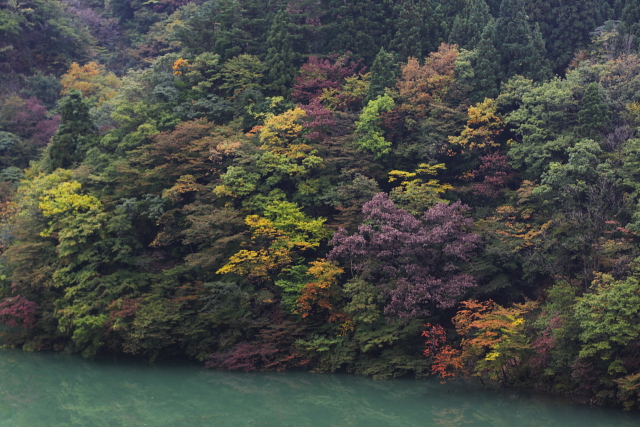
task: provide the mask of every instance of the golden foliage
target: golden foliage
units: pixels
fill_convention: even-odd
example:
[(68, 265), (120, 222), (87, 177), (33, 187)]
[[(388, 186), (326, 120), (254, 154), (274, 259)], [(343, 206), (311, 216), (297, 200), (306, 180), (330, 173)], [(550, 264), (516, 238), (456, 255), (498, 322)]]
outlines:
[(74, 62), (66, 73), (61, 78), (61, 83), (63, 87), (62, 94), (66, 95), (75, 90), (79, 91), (85, 99), (91, 99), (98, 107), (107, 101), (115, 96), (120, 85), (120, 79), (111, 72), (107, 72), (106, 68), (102, 65), (95, 62), (90, 62), (82, 66)]
[(497, 116), (497, 107), (494, 99), (487, 98), (482, 102), (468, 108), (468, 123), (459, 137), (449, 136), (450, 143), (462, 146), (465, 149), (473, 150), (484, 149), (490, 147), (498, 147), (500, 144), (494, 140), (504, 131), (504, 124), (501, 119)]

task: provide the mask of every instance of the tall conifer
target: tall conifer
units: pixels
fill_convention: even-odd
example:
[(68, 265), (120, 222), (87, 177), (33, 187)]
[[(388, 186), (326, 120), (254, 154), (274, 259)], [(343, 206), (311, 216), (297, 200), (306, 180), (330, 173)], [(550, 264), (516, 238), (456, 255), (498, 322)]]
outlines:
[(296, 56), (293, 47), (292, 38), (290, 33), (291, 21), (288, 12), (283, 6), (274, 17), (267, 39), (267, 55), (265, 61), (265, 66), (267, 70), (268, 81), (270, 82), (269, 88), (276, 94), (287, 97), (296, 71), (294, 61)]
[(84, 154), (95, 142), (97, 138), (97, 131), (91, 119), (89, 112), (89, 108), (79, 92), (73, 92), (60, 101), (59, 108), (62, 122), (57, 132), (52, 138), (52, 142), (47, 148), (47, 154), (44, 159), (45, 163), (45, 169), (51, 172), (59, 168), (70, 168), (76, 165), (83, 160)]
[(369, 101), (375, 99), (379, 96), (384, 94), (385, 89), (393, 86), (396, 81), (398, 69), (394, 55), (383, 48), (381, 48), (376, 57), (371, 70), (371, 74), (369, 86), (363, 104), (366, 106)]
[(460, 14), (455, 18), (449, 39), (449, 44), (457, 44), (459, 47), (467, 49), (474, 49), (479, 42), (484, 28), (489, 22), (491, 18), (489, 7), (485, 0), (468, 0)]
[(526, 12), (524, 0), (503, 0), (500, 10), (500, 15), (496, 23), (496, 31), (494, 35), (494, 44), (501, 58), (501, 66), (505, 80), (516, 75), (522, 75), (528, 78), (539, 79), (549, 74), (548, 70), (539, 68), (545, 64), (543, 58), (547, 57), (541, 37), (536, 37), (535, 32), (530, 26)]
[(475, 98), (473, 101), (478, 102), (482, 101), (485, 97), (493, 98), (498, 95), (499, 82), (502, 77), (502, 71), (500, 67), (501, 58), (494, 44), (497, 30), (495, 22), (491, 21), (484, 29), (478, 45), (476, 49), (476, 55), (474, 66), (474, 90), (473, 94)]
[(587, 48), (591, 40), (591, 35), (595, 29), (603, 24), (606, 19), (608, 6), (605, 0), (582, 0), (578, 1), (566, 0), (534, 0), (526, 2), (527, 14), (532, 21), (540, 23), (540, 29), (552, 62), (553, 72), (562, 74), (578, 50)]
[(397, 4), (397, 12), (398, 16), (395, 23), (396, 31), (390, 47), (398, 56), (403, 62), (409, 57), (414, 57), (419, 59), (423, 57), (423, 45), (422, 28), (424, 24), (423, 17), (419, 14), (414, 0), (405, 0)]

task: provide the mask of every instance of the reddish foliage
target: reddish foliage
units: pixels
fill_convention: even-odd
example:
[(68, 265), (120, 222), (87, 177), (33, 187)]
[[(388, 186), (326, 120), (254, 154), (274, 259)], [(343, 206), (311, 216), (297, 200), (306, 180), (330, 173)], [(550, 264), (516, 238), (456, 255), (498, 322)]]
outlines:
[(400, 140), (408, 136), (409, 132), (405, 124), (405, 118), (407, 114), (405, 109), (398, 107), (386, 112), (381, 113), (380, 117), (382, 118), (381, 124), (385, 132), (385, 134), (390, 141)]
[(11, 122), (8, 125), (9, 130), (22, 138), (31, 142), (34, 146), (39, 147), (45, 146), (57, 130), (61, 120), (59, 115), (55, 115), (50, 118), (47, 115), (47, 110), (37, 98), (31, 97), (25, 101), (23, 107), (13, 114)]
[(36, 319), (35, 316), (35, 312), (38, 306), (35, 302), (30, 301), (19, 295), (6, 298), (0, 302), (0, 321), (4, 324), (10, 327), (17, 327), (19, 326), (25, 329), (29, 329), (35, 326)]
[(467, 207), (458, 202), (448, 205), (440, 202), (427, 211), (420, 221), (403, 209), (398, 209), (385, 193), (379, 193), (369, 202), (364, 205), (365, 224), (360, 225), (357, 232), (350, 236), (344, 228), (337, 231), (330, 243), (335, 245), (328, 257), (347, 259), (352, 270), (368, 281), (381, 284), (381, 288), (391, 299), (385, 308), (385, 314), (389, 316), (409, 317), (429, 314), (427, 306), (434, 305), (441, 308), (451, 308), (456, 302), (456, 297), (475, 285), (474, 277), (460, 273), (457, 263), (471, 261), (481, 238), (468, 230), (472, 225), (472, 220), (464, 217)]
[(422, 337), (426, 338), (425, 345), (424, 356), (428, 358), (432, 358), (432, 364), (431, 368), (432, 374), (437, 375), (442, 379), (451, 378), (456, 378), (456, 372), (462, 368), (460, 356), (460, 351), (446, 344), (446, 331), (439, 325), (432, 325), (428, 323), (424, 325), (427, 329), (422, 333)]
[(299, 104), (298, 107), (305, 111), (307, 114), (303, 119), (304, 127), (310, 131), (310, 132), (305, 135), (306, 138), (313, 141), (320, 141), (326, 138), (331, 131), (331, 128), (335, 126), (334, 113), (323, 106), (318, 98), (315, 98), (310, 101), (308, 105)]
[(294, 89), (291, 97), (296, 101), (307, 103), (321, 95), (324, 89), (340, 89), (346, 77), (364, 73), (364, 69), (360, 69), (360, 61), (351, 62), (350, 53), (347, 53), (342, 56), (336, 54), (330, 55), (325, 59), (318, 58), (317, 56), (311, 56), (308, 61), (302, 66), (299, 75), (295, 77)]
[(425, 349), (423, 353), (426, 357), (433, 357), (446, 342), (446, 332), (442, 326), (438, 325), (433, 326), (429, 323), (424, 325), (427, 329), (422, 332), (422, 337), (426, 338), (425, 343)]
[[(540, 333), (534, 340), (531, 345), (535, 352), (533, 356), (530, 360), (530, 366), (535, 369), (542, 369), (547, 366), (551, 356), (549, 351), (555, 347), (555, 339), (553, 334), (553, 330), (561, 327), (562, 323), (562, 319), (556, 315), (551, 319), (547, 328)], [(546, 315), (543, 311), (540, 316), (544, 316)]]
[(213, 353), (205, 365), (209, 368), (250, 371), (257, 370), (274, 370), (281, 371), (296, 367), (302, 367), (308, 365), (310, 360), (297, 350), (294, 344), (296, 340), (302, 336), (302, 331), (300, 327), (292, 322), (281, 321), (263, 328), (252, 342), (243, 342), (236, 345), (229, 351), (225, 353)]
[(497, 152), (480, 157), (481, 163), (479, 169), (472, 172), (473, 177), (484, 177), (483, 182), (477, 182), (472, 184), (475, 193), (481, 196), (494, 198), (499, 196), (502, 189), (506, 187), (509, 182), (514, 178), (515, 174), (509, 163), (506, 155)]
[(122, 328), (122, 323), (117, 321), (124, 319), (133, 319), (138, 311), (142, 298), (126, 298), (119, 301), (113, 301), (109, 307), (111, 310), (107, 324), (108, 327), (114, 330), (118, 330)]
[[(573, 391), (574, 395), (579, 396), (592, 396), (597, 393), (594, 392), (600, 389), (603, 372), (595, 368), (592, 362), (579, 358), (577, 358), (572, 365), (572, 369), (571, 376), (576, 385), (575, 389)], [(599, 402), (591, 400), (594, 404)]]

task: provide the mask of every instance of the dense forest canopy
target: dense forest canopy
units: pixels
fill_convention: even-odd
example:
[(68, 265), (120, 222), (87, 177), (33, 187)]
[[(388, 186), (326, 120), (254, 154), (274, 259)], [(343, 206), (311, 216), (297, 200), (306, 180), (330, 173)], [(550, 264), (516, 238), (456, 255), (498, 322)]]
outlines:
[(133, 354), (149, 358), (190, 357), (220, 369), (306, 369), (353, 372), (381, 378), (405, 375), (474, 376), (512, 386), (528, 386), (568, 394), (593, 403), (638, 406), (640, 399), (640, 72), (640, 4), (630, 0), (453, 0), (294, 0), (7, 0), (0, 4), (0, 318), (4, 344), (31, 350)]

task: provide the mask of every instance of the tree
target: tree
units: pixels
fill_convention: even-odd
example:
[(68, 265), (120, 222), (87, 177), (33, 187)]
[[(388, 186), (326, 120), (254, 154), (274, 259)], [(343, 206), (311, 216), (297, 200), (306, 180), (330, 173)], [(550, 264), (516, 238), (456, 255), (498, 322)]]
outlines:
[(497, 108), (495, 100), (487, 98), (483, 102), (469, 107), (468, 112), (469, 119), (465, 128), (459, 137), (450, 136), (449, 141), (453, 144), (458, 144), (467, 150), (487, 151), (490, 148), (495, 148), (500, 146), (500, 142), (495, 140), (504, 131), (504, 124), (501, 119), (497, 116)]
[(265, 68), (268, 70), (267, 75), (270, 89), (273, 93), (287, 98), (289, 94), (290, 89), (296, 70), (294, 63), (296, 57), (293, 47), (292, 39), (290, 32), (291, 21), (286, 8), (282, 7), (275, 16), (267, 37), (267, 54), (265, 60)]
[(599, 139), (603, 133), (607, 131), (611, 124), (611, 112), (609, 106), (605, 101), (602, 95), (600, 85), (594, 82), (588, 85), (586, 89), (582, 100), (581, 107), (582, 107), (577, 116), (579, 125), (578, 130), (582, 136)]
[(611, 374), (612, 365), (619, 364), (616, 359), (622, 349), (640, 336), (640, 283), (636, 274), (632, 275), (624, 280), (618, 281), (614, 280), (612, 276), (602, 274), (597, 277), (592, 284), (592, 291), (579, 298), (575, 307), (575, 316), (583, 330), (580, 336), (582, 346), (579, 356), (583, 358), (596, 357), (609, 362), (609, 369)]
[(47, 148), (44, 163), (46, 169), (51, 172), (58, 168), (70, 168), (75, 166), (83, 160), (85, 152), (95, 144), (97, 139), (97, 132), (92, 122), (89, 112), (89, 108), (79, 92), (72, 92), (60, 102), (59, 109), (61, 117), (61, 123), (59, 129), (52, 138), (52, 142)]
[(473, 68), (474, 72), (473, 83), (474, 89), (473, 96), (474, 100), (480, 101), (486, 98), (496, 98), (499, 92), (498, 90), (503, 71), (500, 66), (501, 60), (499, 53), (495, 45), (495, 41), (497, 37), (497, 27), (495, 21), (490, 21), (484, 28), (476, 49), (475, 51)]
[(120, 80), (111, 72), (107, 72), (105, 67), (95, 62), (90, 62), (82, 66), (74, 62), (66, 73), (61, 77), (60, 82), (63, 88), (61, 94), (66, 95), (73, 91), (79, 91), (82, 95), (86, 102), (98, 107), (107, 101), (115, 95), (120, 84)]
[(394, 2), (388, 1), (381, 1), (371, 2), (367, 0), (323, 0), (325, 10), (328, 11), (322, 20), (328, 42), (325, 52), (353, 52), (358, 59), (363, 59), (364, 63), (371, 64), (381, 46), (388, 46), (389, 41), (392, 36), (393, 26), (391, 22), (394, 16)]
[(341, 56), (335, 55), (330, 55), (325, 60), (316, 56), (311, 56), (307, 62), (301, 68), (300, 72), (296, 77), (292, 97), (295, 101), (307, 103), (311, 101), (311, 99), (320, 97), (324, 90), (333, 89), (340, 89), (345, 82), (346, 78), (363, 74), (362, 73), (360, 61), (352, 61), (350, 54), (348, 52)]
[(427, 338), (425, 356), (433, 358), (432, 372), (439, 374), (441, 378), (454, 377), (457, 373), (482, 377), (505, 384), (515, 384), (522, 375), (528, 359), (533, 354), (529, 336), (526, 332), (525, 316), (537, 307), (537, 303), (529, 301), (523, 304), (516, 304), (508, 308), (502, 307), (491, 300), (482, 302), (470, 300), (461, 303), (462, 307), (453, 318), (456, 333), (463, 337), (460, 350), (444, 344), (446, 341), (441, 327), (431, 327), (423, 332), (423, 337)]
[(355, 143), (359, 150), (371, 152), (377, 159), (391, 152), (391, 143), (384, 139), (380, 126), (381, 119), (380, 114), (391, 110), (396, 105), (390, 96), (386, 95), (377, 97), (377, 99), (369, 101), (368, 105), (364, 108), (360, 117), (356, 124), (356, 129), (355, 131), (358, 138)]
[(305, 250), (317, 248), (322, 240), (328, 236), (327, 230), (324, 226), (325, 218), (312, 219), (305, 215), (296, 204), (280, 201), (266, 207), (264, 217), (253, 215), (247, 216), (245, 222), (252, 230), (252, 242), (257, 250), (241, 250), (232, 256), (227, 264), (218, 270), (217, 274), (234, 273), (253, 279), (268, 280), (273, 276), (280, 274), (282, 269), (291, 265)]
[(531, 21), (540, 23), (540, 30), (548, 51), (554, 73), (562, 75), (576, 52), (581, 49), (586, 49), (591, 39), (591, 35), (605, 20), (605, 6), (606, 0), (587, 0), (575, 3), (559, 0), (536, 0), (527, 2), (527, 11)]
[(436, 41), (426, 37), (427, 26), (425, 20), (432, 16), (432, 11), (425, 9), (430, 2), (422, 0), (404, 0), (396, 3), (397, 13), (398, 17), (395, 21), (395, 34), (390, 44), (389, 49), (396, 54), (399, 60), (406, 61), (409, 57), (422, 58), (425, 52), (430, 52), (434, 50)]
[(377, 97), (385, 94), (385, 89), (393, 87), (396, 82), (398, 71), (399, 71), (393, 54), (386, 51), (383, 46), (376, 56), (370, 72), (370, 80), (366, 95), (363, 101), (363, 106), (367, 105), (369, 101), (376, 99)]
[(455, 44), (462, 48), (469, 50), (474, 49), (480, 41), (483, 31), (486, 26), (492, 19), (489, 8), (485, 0), (467, 0), (461, 12), (456, 15), (449, 37), (449, 44)]
[(545, 69), (540, 69), (540, 58), (546, 58), (546, 52), (542, 50), (544, 46), (540, 44), (540, 39), (535, 36), (535, 29), (532, 29), (527, 17), (524, 0), (503, 0), (500, 9), (500, 15), (496, 22), (496, 31), (494, 35), (494, 44), (501, 59), (500, 63), (503, 71), (503, 79), (505, 80), (517, 75), (538, 80), (549, 75), (551, 70)]
[(460, 271), (460, 264), (471, 262), (481, 237), (468, 231), (473, 222), (462, 215), (468, 209), (459, 202), (449, 205), (440, 202), (425, 212), (421, 219), (417, 219), (403, 209), (398, 209), (385, 193), (379, 193), (369, 202), (363, 206), (365, 221), (352, 236), (341, 228), (329, 243), (335, 246), (329, 254), (329, 259), (343, 259), (354, 275), (372, 283), (378, 283), (378, 287), (387, 299), (383, 310), (388, 317), (411, 317), (428, 315), (435, 309), (451, 308), (455, 303), (457, 298), (475, 285), (474, 278)]

